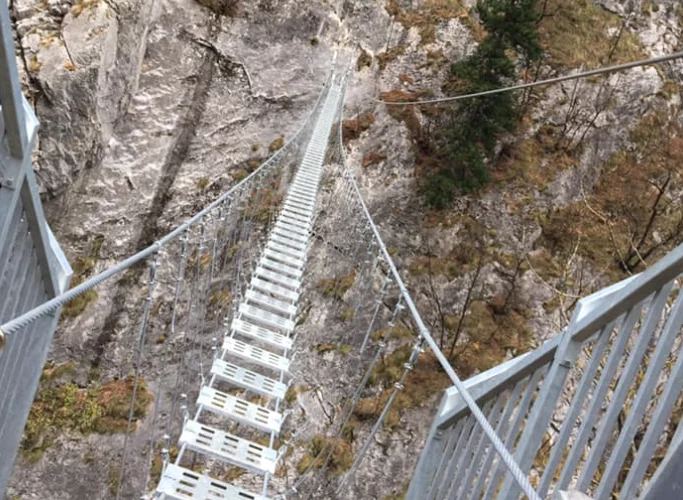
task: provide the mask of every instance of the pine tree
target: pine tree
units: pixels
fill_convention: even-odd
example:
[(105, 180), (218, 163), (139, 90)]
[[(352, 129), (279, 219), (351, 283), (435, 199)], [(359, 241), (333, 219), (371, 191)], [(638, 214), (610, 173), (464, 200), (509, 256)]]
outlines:
[[(514, 95), (509, 92), (467, 100), (455, 109), (451, 120), (442, 135), (443, 153), (446, 163), (442, 168), (428, 176), (422, 186), (428, 203), (437, 208), (443, 208), (450, 202), (459, 190), (472, 191), (488, 183), (490, 177), (486, 166), (494, 154), (500, 135), (514, 131), (518, 121), (519, 108)], [(511, 53), (526, 62), (536, 61), (543, 54), (535, 24), (537, 19), (536, 0), (480, 0), (476, 8), (487, 35), (471, 56), (451, 66), (451, 74), (460, 84), (460, 93), (476, 93), (500, 88), (516, 80), (516, 60), (512, 60)]]

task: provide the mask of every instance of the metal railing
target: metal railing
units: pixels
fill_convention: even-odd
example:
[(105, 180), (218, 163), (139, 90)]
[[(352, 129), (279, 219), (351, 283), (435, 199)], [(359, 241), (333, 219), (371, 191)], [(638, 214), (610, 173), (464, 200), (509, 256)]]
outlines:
[[(579, 301), (571, 321), (565, 331), (539, 348), (468, 380), (466, 385), (524, 472), (533, 477), (542, 498), (562, 490), (578, 490), (599, 500), (640, 498), (652, 500), (661, 474), (680, 451), (683, 429), (680, 425), (683, 378), (683, 356), (679, 355), (682, 343), (683, 299), (677, 280), (683, 270), (683, 249), (681, 245), (647, 271)], [(475, 427), (475, 419), (460, 391), (454, 387), (445, 394), (408, 492), (408, 498), (517, 499), (520, 490)]]
[[(71, 270), (45, 219), (31, 162), (38, 128), (38, 120), (20, 91), (20, 82), (15, 58), (13, 40), (7, 3), (0, 4), (0, 104), (2, 111), (0, 154), (0, 323), (10, 320), (64, 291), (69, 283)], [(40, 377), (40, 368), (44, 364), (57, 322), (58, 309), (23, 331), (20, 338), (10, 339), (0, 330), (0, 450), (0, 493), (4, 490), (13, 466), (13, 459), (19, 446), (22, 432)]]

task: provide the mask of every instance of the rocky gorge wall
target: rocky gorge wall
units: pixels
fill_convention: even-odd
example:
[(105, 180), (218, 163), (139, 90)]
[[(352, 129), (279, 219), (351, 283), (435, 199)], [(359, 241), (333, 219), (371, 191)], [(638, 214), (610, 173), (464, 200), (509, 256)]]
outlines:
[[(517, 133), (503, 138), (492, 183), (481, 192), (460, 195), (448, 209), (436, 212), (424, 204), (417, 186), (431, 159), (424, 145), (447, 112), (440, 108), (392, 109), (373, 100), (382, 91), (418, 96), (442, 96), (450, 62), (468, 55), (482, 35), (467, 1), (346, 0), (335, 5), (297, 0), (244, 0), (235, 16), (220, 16), (192, 0), (89, 0), (75, 3), (15, 0), (12, 9), (26, 88), (42, 122), (36, 164), (50, 221), (80, 280), (102, 270), (163, 235), (236, 181), (253, 162), (264, 158), (272, 141), (291, 135), (314, 102), (335, 48), (357, 61), (345, 110), (349, 158), (372, 212), (430, 329), (443, 338), (460, 337), (454, 364), (463, 378), (533, 348), (562, 329), (576, 299), (628, 275), (615, 264), (613, 244), (587, 226), (600, 227), (590, 209), (617, 221), (622, 213), (602, 210), (624, 199), (605, 199), (605, 173), (646, 162), (648, 115), (672, 114), (672, 123), (680, 123), (681, 62), (576, 84), (568, 83), (529, 94), (527, 111)], [(540, 70), (543, 77), (604, 63), (611, 50), (615, 61), (665, 54), (679, 48), (683, 18), (676, 0), (639, 1), (575, 0), (576, 18), (548, 17), (541, 26), (549, 58)], [(111, 498), (111, 479), (123, 436), (67, 432), (43, 450), (37, 462), (21, 459), (8, 498)], [(125, 376), (130, 338), (126, 333), (134, 319), (125, 306), (126, 285), (99, 290), (98, 304), (63, 320), (50, 356), (57, 362), (76, 361), (75, 370), (64, 377), (86, 387), (96, 370), (102, 381)], [(404, 491), (440, 394), (433, 385), (408, 388), (427, 393), (425, 398), (399, 408), (400, 427), (381, 432), (346, 498), (399, 498)], [(307, 348), (298, 356), (294, 370), (306, 374), (300, 385), (315, 388), (297, 396), (312, 425), (294, 451), (285, 479), (292, 480), (309, 441), (325, 430), (329, 408), (337, 407), (346, 395), (340, 381), (327, 379), (324, 367), (346, 363), (343, 352), (320, 352), (329, 299), (311, 290)], [(358, 414), (353, 448), (359, 447), (372, 425)], [(163, 369), (153, 361), (144, 370), (151, 388)], [(332, 275), (322, 265), (309, 278), (313, 284)], [(577, 38), (559, 38), (569, 21)], [(637, 153), (633, 164), (618, 161), (623, 153)], [(653, 254), (648, 263), (674, 244), (676, 237)], [(647, 241), (664, 240), (666, 227)], [(334, 488), (316, 493), (332, 499)], [(673, 150), (661, 163), (679, 158)], [(561, 224), (575, 219), (584, 225)], [(379, 384), (372, 395), (386, 390)]]

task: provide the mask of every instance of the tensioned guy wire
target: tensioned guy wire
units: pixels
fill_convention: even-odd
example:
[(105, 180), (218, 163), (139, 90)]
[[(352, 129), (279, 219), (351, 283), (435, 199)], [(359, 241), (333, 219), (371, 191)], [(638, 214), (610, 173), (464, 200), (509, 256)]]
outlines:
[(415, 105), (423, 105), (445, 103), (519, 90), (554, 84), (577, 79), (581, 79), (599, 75), (614, 73), (634, 68), (659, 64), (682, 58), (683, 58), (683, 51), (679, 51), (668, 55), (611, 66), (568, 75), (561, 76), (539, 81), (516, 85), (480, 92), (449, 97), (426, 100), (407, 102), (394, 102), (373, 98), (370, 100), (390, 105), (402, 106)]

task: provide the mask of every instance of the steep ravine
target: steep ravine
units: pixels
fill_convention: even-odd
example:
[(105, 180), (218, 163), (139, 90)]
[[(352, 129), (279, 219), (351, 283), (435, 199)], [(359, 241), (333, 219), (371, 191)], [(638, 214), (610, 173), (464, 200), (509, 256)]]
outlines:
[[(331, 49), (327, 44), (312, 45), (311, 39), (323, 24), (323, 36), (335, 29), (326, 25), (327, 9), (300, 1), (245, 3), (237, 18), (218, 17), (194, 1), (155, 0), (150, 24), (125, 46), (114, 27), (100, 46), (96, 46), (101, 18), (117, 25), (130, 21), (123, 15), (131, 9), (152, 8), (151, 3), (132, 4), (121, 10), (115, 4), (93, 3), (68, 5), (59, 28), (64, 32), (81, 33), (81, 39), (69, 45), (70, 57), (79, 58), (71, 46), (80, 43), (93, 59), (79, 59), (75, 69), (69, 65), (67, 51), (59, 42), (28, 45), (30, 37), (47, 22), (41, 5), (29, 8), (24, 16), (28, 61), (35, 59), (43, 64), (28, 67), (35, 85), (37, 113), (43, 124), (38, 166), (50, 222), (78, 273), (96, 247), (96, 258), (85, 266), (88, 275), (108, 267), (164, 235), (234, 182), (232, 173), (243, 169), (251, 160), (266, 157), (269, 144), (279, 137), (292, 135), (309, 112), (329, 68)], [(110, 495), (122, 444), (121, 435), (89, 435), (65, 433), (50, 446), (37, 464), (19, 461), (7, 498), (105, 498)], [(127, 375), (137, 309), (124, 307), (129, 285), (137, 288), (138, 278), (128, 275), (123, 286), (100, 287), (97, 303), (75, 318), (63, 320), (50, 356), (55, 361), (77, 360), (75, 380), (83, 384), (95, 374), (103, 380)], [(119, 78), (118, 73), (140, 49), (138, 64), (118, 86), (130, 93), (119, 98), (129, 103), (118, 118), (105, 126), (97, 120), (99, 93), (112, 94), (102, 83)], [(142, 371), (151, 388), (164, 367), (151, 355)], [(145, 442), (134, 442), (132, 456), (140, 458)], [(106, 105), (106, 111), (113, 114), (119, 105)], [(139, 435), (145, 434), (146, 423), (141, 424)], [(112, 9), (107, 15), (98, 9)]]
[[(633, 71), (600, 82), (591, 81), (581, 87), (577, 116), (591, 116), (601, 92), (613, 91), (608, 106), (585, 132), (585, 146), (569, 161), (541, 148), (548, 129), (562, 129), (574, 88), (569, 84), (533, 93), (529, 112), (519, 131), (501, 142), (511, 159), (484, 191), (459, 197), (446, 211), (436, 212), (423, 205), (417, 186), (422, 170), (418, 134), (430, 128), (431, 109), (403, 115), (372, 100), (380, 90), (439, 94), (450, 63), (470, 53), (479, 35), (474, 21), (459, 8), (475, 2), (427, 2), (346, 0), (335, 5), (299, 0), (244, 0), (236, 18), (219, 18), (192, 0), (87, 1), (46, 3), (15, 0), (13, 7), (31, 91), (42, 125), (37, 164), (50, 220), (73, 263), (98, 251), (91, 273), (100, 271), (143, 247), (184, 220), (234, 182), (233, 174), (255, 159), (263, 159), (272, 140), (293, 134), (315, 99), (335, 48), (360, 57), (349, 90), (344, 118), (351, 120), (373, 115), (348, 144), (349, 158), (370, 208), (426, 323), (435, 331), (457, 322), (475, 273), (476, 251), (483, 248), (487, 257), (476, 284), (475, 301), (456, 366), (464, 377), (539, 344), (562, 329), (572, 301), (563, 297), (587, 294), (622, 276), (597, 266), (587, 253), (568, 263), (567, 256), (548, 242), (552, 211), (583, 202), (584, 193), (591, 194), (612, 154), (634, 148), (630, 135), (646, 112), (680, 106), (681, 64)], [(293, 370), (310, 389), (297, 397), (310, 422), (276, 485), (295, 479), (297, 463), (312, 436), (327, 429), (328, 417), (349, 393), (345, 383), (353, 365), (341, 352), (319, 352), (316, 348), (344, 326), (325, 327), (332, 320), (329, 301), (316, 290), (316, 281), (332, 272), (327, 262), (344, 257), (320, 241), (305, 296), (308, 317)], [(61, 435), (38, 463), (19, 462), (8, 498), (82, 499), (112, 497), (108, 481), (121, 447), (121, 435), (82, 435), (74, 432)], [(77, 360), (75, 380), (84, 384), (95, 365), (103, 379), (127, 374), (135, 311), (125, 307), (127, 288), (144, 282), (143, 268), (132, 281), (99, 290), (98, 306), (62, 323), (50, 357), (58, 361)], [(353, 484), (342, 498), (398, 499), (406, 487), (440, 394), (431, 391), (421, 404), (401, 409), (399, 428), (380, 432)], [(675, 0), (622, 2), (596, 0), (599, 18), (618, 24), (625, 18), (637, 53), (656, 55), (672, 51), (680, 41), (683, 18), (675, 13)], [(507, 332), (513, 341), (481, 349), (477, 337), (491, 333), (475, 329), (478, 323)], [(162, 367), (152, 354), (143, 369), (151, 388), (174, 367)], [(504, 319), (495, 310), (512, 288), (517, 309)], [(353, 447), (357, 450), (369, 432), (371, 422), (357, 422)], [(145, 421), (134, 439), (135, 457), (144, 449)], [(543, 69), (550, 74), (580, 67), (565, 61)], [(335, 498), (334, 477), (329, 488), (323, 482), (316, 497)], [(615, 33), (597, 32), (597, 43)], [(577, 32), (596, 35), (584, 25)], [(260, 487), (243, 480), (253, 492)]]

